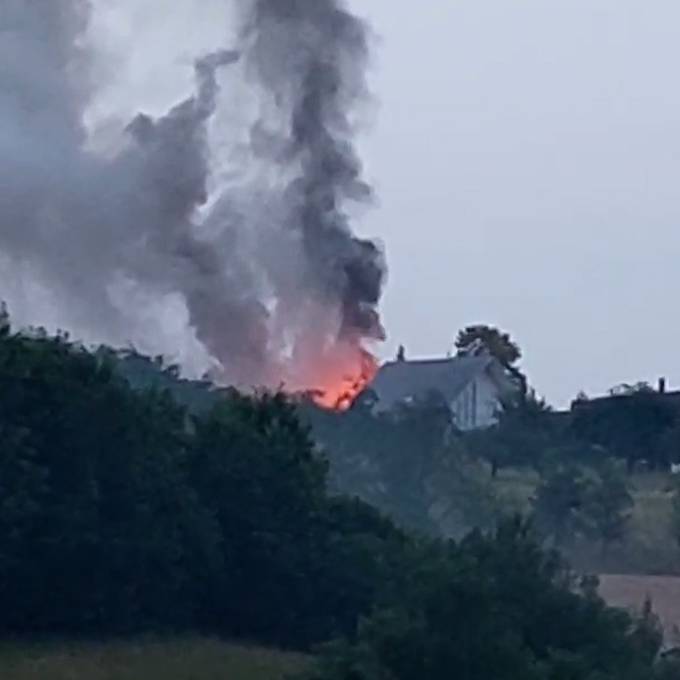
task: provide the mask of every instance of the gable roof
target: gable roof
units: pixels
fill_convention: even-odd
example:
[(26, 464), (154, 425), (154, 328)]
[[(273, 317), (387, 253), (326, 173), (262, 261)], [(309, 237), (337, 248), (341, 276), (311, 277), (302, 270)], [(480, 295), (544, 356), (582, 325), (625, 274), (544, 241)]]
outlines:
[(487, 371), (493, 366), (500, 369), (500, 364), (492, 357), (488, 355), (479, 356), (460, 356), (444, 359), (388, 362), (381, 367), (370, 388), (378, 398), (377, 408), (384, 410), (391, 409), (398, 403), (410, 397), (424, 396), (433, 391), (440, 393), (451, 404), (475, 377)]

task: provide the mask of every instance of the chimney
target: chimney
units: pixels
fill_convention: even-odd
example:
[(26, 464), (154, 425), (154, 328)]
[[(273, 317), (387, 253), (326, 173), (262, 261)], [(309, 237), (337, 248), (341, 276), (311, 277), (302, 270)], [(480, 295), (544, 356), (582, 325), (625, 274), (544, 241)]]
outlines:
[(663, 377), (659, 379), (658, 384), (658, 391), (661, 395), (666, 393), (666, 379), (667, 378)]
[(396, 358), (398, 362), (404, 362), (406, 359), (406, 351), (404, 346), (400, 345), (398, 349), (397, 356)]

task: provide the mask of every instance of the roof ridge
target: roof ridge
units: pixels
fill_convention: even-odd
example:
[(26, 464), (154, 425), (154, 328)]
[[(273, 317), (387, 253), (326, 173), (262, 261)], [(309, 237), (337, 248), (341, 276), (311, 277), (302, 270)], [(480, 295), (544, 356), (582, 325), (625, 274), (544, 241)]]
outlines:
[(382, 364), (382, 367), (396, 365), (411, 365), (438, 364), (443, 364), (467, 361), (479, 361), (479, 362), (492, 360), (494, 358), (490, 355), (480, 356), (458, 356), (439, 358), (411, 359), (397, 360), (389, 360)]

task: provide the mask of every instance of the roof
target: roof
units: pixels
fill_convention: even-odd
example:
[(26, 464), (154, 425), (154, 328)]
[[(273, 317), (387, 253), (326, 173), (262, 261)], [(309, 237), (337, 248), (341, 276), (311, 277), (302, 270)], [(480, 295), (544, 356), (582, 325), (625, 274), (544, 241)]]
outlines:
[(376, 394), (381, 409), (390, 409), (400, 402), (410, 397), (426, 395), (431, 392), (439, 392), (449, 403), (454, 401), (474, 377), (486, 371), (493, 365), (500, 366), (494, 358), (488, 355), (481, 356), (458, 356), (453, 358), (415, 361), (406, 360), (385, 363), (380, 369), (370, 388)]

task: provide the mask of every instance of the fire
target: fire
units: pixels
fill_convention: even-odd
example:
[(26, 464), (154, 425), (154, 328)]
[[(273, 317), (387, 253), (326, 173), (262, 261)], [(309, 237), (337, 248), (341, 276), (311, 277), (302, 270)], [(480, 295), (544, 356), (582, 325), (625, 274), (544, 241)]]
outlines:
[(330, 410), (345, 411), (351, 407), (357, 398), (373, 380), (378, 370), (378, 363), (376, 358), (363, 348), (356, 348), (351, 356), (329, 358), (327, 364), (320, 369), (319, 374), (316, 380), (317, 387), (310, 393), (317, 405)]

